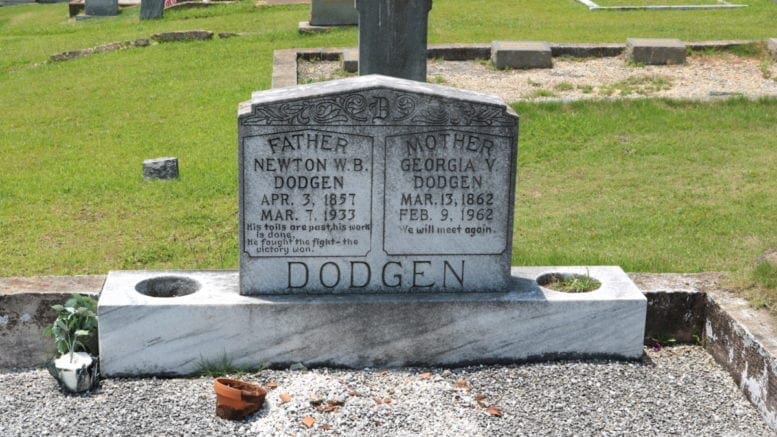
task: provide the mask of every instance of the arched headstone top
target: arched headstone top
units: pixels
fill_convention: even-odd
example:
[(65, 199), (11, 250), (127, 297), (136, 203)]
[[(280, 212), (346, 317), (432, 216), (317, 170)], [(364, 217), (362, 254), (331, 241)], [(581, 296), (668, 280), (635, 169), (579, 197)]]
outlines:
[(357, 77), (323, 83), (298, 86), (255, 93), (250, 101), (241, 105), (239, 112), (239, 122), (241, 126), (262, 126), (276, 125), (303, 126), (323, 123), (349, 125), (384, 125), (421, 126), (425, 125), (482, 126), (510, 126), (515, 124), (518, 118), (514, 111), (499, 98), (494, 96), (437, 85), (377, 75)]

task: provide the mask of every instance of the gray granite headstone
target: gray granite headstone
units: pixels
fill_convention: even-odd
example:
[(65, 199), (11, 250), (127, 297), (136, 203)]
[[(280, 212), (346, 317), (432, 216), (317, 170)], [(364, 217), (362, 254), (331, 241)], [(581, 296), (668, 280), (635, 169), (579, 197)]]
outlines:
[(161, 157), (163, 158), (148, 159), (143, 161), (143, 175), (146, 180), (162, 179), (160, 180), (169, 179), (177, 179), (179, 176), (179, 172), (178, 159), (175, 157)]
[(119, 11), (118, 4), (118, 0), (85, 0), (85, 14), (91, 16), (109, 16), (118, 15)]
[(240, 294), (414, 293), (419, 292), (495, 292), (509, 289), (517, 142), (517, 115), (499, 97), (389, 77), (375, 75), (259, 92), (239, 108)]
[(158, 19), (163, 18), (164, 10), (164, 0), (141, 0), (140, 15), (140, 20), (153, 19)]
[(311, 0), (311, 9), (310, 24), (314, 26), (335, 26), (354, 25), (358, 24), (358, 14), (354, 5), (354, 0)]
[(359, 15), (359, 75), (380, 74), (424, 82), (426, 81), (427, 35), (428, 14), (432, 6), (432, 0), (355, 0)]

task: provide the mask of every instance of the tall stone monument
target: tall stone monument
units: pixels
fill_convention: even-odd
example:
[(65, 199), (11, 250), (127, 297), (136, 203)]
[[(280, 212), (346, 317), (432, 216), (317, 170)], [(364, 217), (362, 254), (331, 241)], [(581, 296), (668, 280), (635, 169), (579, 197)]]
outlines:
[(427, 34), (428, 15), (432, 5), (432, 0), (355, 0), (359, 16), (359, 75), (378, 74), (426, 82)]
[(517, 115), (496, 97), (380, 76), (369, 77), (289, 90), (258, 93), (241, 107), (239, 116), (240, 246), (241, 294), (458, 292), (503, 291), (508, 285), (510, 276), (517, 128)]

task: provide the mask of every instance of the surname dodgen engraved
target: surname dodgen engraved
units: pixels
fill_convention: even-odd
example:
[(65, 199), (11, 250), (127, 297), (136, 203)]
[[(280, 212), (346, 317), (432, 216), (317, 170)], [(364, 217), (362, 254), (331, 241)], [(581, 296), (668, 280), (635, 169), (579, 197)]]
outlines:
[(308, 129), (249, 137), (245, 139), (243, 160), (244, 186), (255, 195), (244, 197), (244, 250), (252, 256), (362, 256), (368, 252), (370, 247), (372, 184), (372, 138), (323, 130)]

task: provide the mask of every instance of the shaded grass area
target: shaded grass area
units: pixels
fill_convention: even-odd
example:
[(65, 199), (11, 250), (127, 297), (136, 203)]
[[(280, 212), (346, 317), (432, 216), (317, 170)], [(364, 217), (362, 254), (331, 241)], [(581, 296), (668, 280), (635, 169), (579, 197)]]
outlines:
[[(356, 46), (356, 31), (348, 28), (321, 35), (299, 36), (295, 26), (309, 14), (306, 6), (256, 8), (247, 1), (204, 9), (169, 11), (163, 21), (138, 22), (135, 9), (126, 9), (119, 17), (81, 22), (66, 21), (67, 4), (0, 7), (0, 236), (0, 276), (101, 273), (118, 268), (233, 268), (237, 266), (236, 106), (253, 92), (270, 86), (272, 51), (277, 48)], [(767, 249), (776, 247), (774, 127), (777, 123), (777, 101), (734, 101), (710, 104), (649, 101), (516, 106), (522, 115), (520, 168), (513, 261), (517, 264), (618, 264), (631, 271), (742, 270)], [(481, 42), (499, 38), (565, 41), (623, 41), (628, 36), (673, 36), (688, 39), (762, 38), (777, 20), (777, 5), (753, 1), (747, 11), (726, 11), (620, 15), (615, 19), (588, 11), (573, 1), (437, 0), (431, 13), (430, 42)], [(142, 37), (161, 30), (199, 29), (253, 33), (249, 36), (213, 41), (164, 44), (97, 55), (66, 62), (40, 64), (52, 53)], [(141, 160), (161, 156), (180, 157), (182, 177), (178, 182), (150, 183), (141, 180)]]

